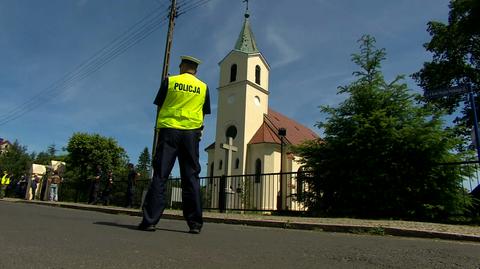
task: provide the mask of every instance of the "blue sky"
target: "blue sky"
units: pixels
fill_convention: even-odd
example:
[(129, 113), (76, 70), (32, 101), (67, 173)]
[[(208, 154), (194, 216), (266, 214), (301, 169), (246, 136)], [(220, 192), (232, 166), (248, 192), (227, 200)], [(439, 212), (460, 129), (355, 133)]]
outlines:
[[(44, 151), (51, 143), (63, 148), (74, 132), (96, 133), (116, 139), (127, 152), (132, 162), (137, 163), (139, 153), (147, 146), (151, 149), (156, 108), (152, 103), (159, 86), (162, 69), (166, 30), (166, 23), (121, 54), (113, 57), (98, 70), (80, 69), (85, 61), (101, 54), (95, 54), (114, 41), (143, 18), (151, 18), (156, 14), (165, 14), (170, 0), (0, 0), (0, 137), (26, 145), (29, 151)], [(428, 20), (447, 21), (449, 0), (398, 0), (394, 1), (374, 0), (355, 1), (351, 0), (250, 0), (250, 21), (259, 49), (270, 64), (270, 107), (322, 134), (313, 124), (325, 117), (318, 109), (319, 105), (336, 105), (346, 97), (337, 94), (337, 87), (347, 84), (353, 80), (352, 72), (357, 68), (351, 61), (351, 54), (358, 51), (357, 41), (364, 33), (376, 37), (378, 47), (387, 49), (387, 59), (383, 64), (383, 73), (388, 81), (401, 74), (409, 75), (419, 70), (424, 62), (432, 58), (421, 45), (431, 39), (426, 30)], [(178, 73), (179, 56), (185, 54), (193, 55), (203, 60), (198, 76), (210, 86), (213, 114), (206, 119), (206, 127), (201, 146), (201, 162), (204, 174), (208, 157), (203, 149), (214, 141), (219, 73), (218, 62), (233, 49), (242, 25), (246, 5), (240, 0), (202, 0), (205, 4), (191, 10), (185, 9), (199, 0), (178, 0), (187, 12), (177, 18), (174, 33), (170, 73)], [(420, 91), (414, 82), (407, 77), (406, 82), (413, 91)], [(68, 83), (54, 84), (66, 78)]]

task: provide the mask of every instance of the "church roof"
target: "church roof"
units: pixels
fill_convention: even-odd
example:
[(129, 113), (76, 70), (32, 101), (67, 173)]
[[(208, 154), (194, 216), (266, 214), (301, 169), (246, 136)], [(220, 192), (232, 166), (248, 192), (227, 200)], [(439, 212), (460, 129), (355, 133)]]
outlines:
[(271, 143), (280, 144), (281, 142), (280, 138), (278, 135), (278, 131), (281, 127), (286, 129), (286, 134), (284, 142), (287, 144), (298, 145), (305, 141), (320, 138), (317, 134), (308, 128), (299, 123), (294, 120), (287, 117), (269, 108), (268, 114), (264, 115), (264, 121), (260, 128), (257, 131), (248, 144)]
[(247, 53), (258, 53), (259, 51), (257, 47), (253, 33), (251, 29), (250, 24), (248, 19), (250, 14), (246, 13), (244, 23), (242, 29), (235, 45), (235, 50), (238, 50)]

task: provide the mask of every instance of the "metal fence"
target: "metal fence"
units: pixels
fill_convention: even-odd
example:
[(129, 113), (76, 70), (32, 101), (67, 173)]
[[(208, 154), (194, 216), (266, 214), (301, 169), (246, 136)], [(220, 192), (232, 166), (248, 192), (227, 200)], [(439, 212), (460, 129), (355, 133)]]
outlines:
[(298, 173), (273, 173), (269, 174), (257, 174), (201, 178), (203, 202), (203, 207), (206, 209), (219, 210), (220, 212), (231, 211), (306, 211), (307, 209), (302, 201), (298, 199), (299, 195), (305, 188), (302, 180), (299, 180)]
[[(200, 180), (203, 209), (222, 211), (280, 211), (301, 212), (309, 210), (300, 199), (302, 192), (308, 191), (305, 184), (305, 177), (313, 176), (308, 172), (298, 172), (294, 173), (282, 173), (239, 175), (216, 177), (201, 177)], [(61, 201), (88, 202), (90, 182), (75, 183), (66, 181), (60, 185), (59, 196)], [(463, 187), (465, 195), (470, 195), (475, 188), (479, 191), (480, 179), (480, 165), (476, 162), (463, 162), (459, 163), (439, 164), (443, 166), (454, 166), (459, 169), (468, 170), (469, 176), (464, 178)], [(170, 178), (167, 183), (166, 194), (167, 208), (180, 209), (182, 202), (181, 180), (177, 178)], [(114, 188), (111, 194), (110, 205), (124, 206), (126, 202), (127, 180), (123, 181), (114, 181)], [(146, 180), (137, 182), (134, 199), (134, 206), (140, 207), (150, 182)]]
[[(262, 174), (242, 175), (215, 177), (200, 177), (200, 183), (203, 209), (216, 210), (221, 212), (232, 211), (306, 211), (307, 209), (302, 201), (298, 201), (298, 194), (305, 190), (305, 187), (299, 173), (274, 173), (270, 174)], [(68, 179), (59, 187), (59, 199), (63, 201), (80, 202), (88, 203), (91, 187), (90, 182), (69, 182)], [(172, 178), (167, 181), (166, 195), (167, 203), (167, 208), (177, 209), (181, 207), (182, 199), (181, 178)], [(127, 181), (114, 181), (113, 190), (110, 195), (109, 205), (124, 206), (126, 202)], [(149, 186), (150, 181), (138, 181), (135, 190), (134, 206), (139, 207), (141, 206), (144, 196)], [(99, 195), (101, 198), (103, 186), (101, 186)], [(102, 204), (102, 199), (100, 199), (98, 204)]]
[(469, 176), (464, 178), (463, 185), (464, 189), (469, 193), (471, 193), (476, 187), (480, 186), (480, 164), (476, 161), (465, 161), (463, 162), (442, 164), (442, 166), (449, 166), (453, 165), (459, 168), (460, 169), (464, 170), (468, 169), (470, 173), (469, 172)]

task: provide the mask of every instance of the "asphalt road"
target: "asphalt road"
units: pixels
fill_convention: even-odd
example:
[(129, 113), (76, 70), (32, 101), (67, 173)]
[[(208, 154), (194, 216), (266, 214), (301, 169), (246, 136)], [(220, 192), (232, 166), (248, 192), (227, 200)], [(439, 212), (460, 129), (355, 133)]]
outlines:
[(341, 234), (311, 231), (206, 223), (200, 235), (188, 234), (185, 222), (173, 220), (161, 220), (156, 232), (143, 232), (134, 230), (140, 219), (135, 217), (36, 205), (15, 203), (0, 201), (0, 268), (191, 268), (480, 268), (480, 244), (466, 242), (368, 235)]

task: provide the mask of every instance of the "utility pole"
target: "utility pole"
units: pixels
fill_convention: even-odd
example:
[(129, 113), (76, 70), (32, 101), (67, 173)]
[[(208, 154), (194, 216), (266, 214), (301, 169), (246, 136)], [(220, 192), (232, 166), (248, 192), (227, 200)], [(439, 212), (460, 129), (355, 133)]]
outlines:
[[(175, 23), (174, 20), (177, 15), (176, 4), (177, 0), (171, 0), (171, 3), (169, 17), (169, 23), (166, 41), (163, 67), (161, 81), (162, 82), (167, 78), (170, 58), (170, 54), (173, 38), (173, 31)], [(152, 151), (152, 162), (155, 156), (156, 150), (156, 146), (158, 139), (158, 135), (157, 120), (160, 108), (158, 106), (155, 119), (155, 124), (153, 144)], [(153, 173), (153, 166), (152, 171)]]

